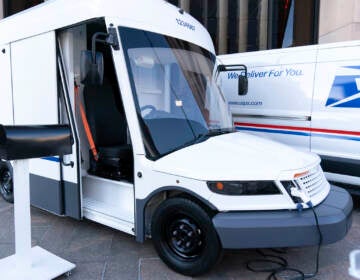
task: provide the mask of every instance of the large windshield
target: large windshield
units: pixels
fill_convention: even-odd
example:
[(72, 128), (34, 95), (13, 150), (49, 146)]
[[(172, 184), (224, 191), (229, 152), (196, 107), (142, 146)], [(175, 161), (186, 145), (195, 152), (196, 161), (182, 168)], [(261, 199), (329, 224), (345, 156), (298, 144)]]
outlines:
[(215, 59), (214, 55), (202, 48), (191, 43), (167, 36), (137, 29), (119, 27), (132, 87), (134, 93), (146, 149), (149, 156), (156, 158), (186, 146), (205, 140), (210, 136), (233, 131), (231, 118), (226, 100), (213, 80), (214, 63)]

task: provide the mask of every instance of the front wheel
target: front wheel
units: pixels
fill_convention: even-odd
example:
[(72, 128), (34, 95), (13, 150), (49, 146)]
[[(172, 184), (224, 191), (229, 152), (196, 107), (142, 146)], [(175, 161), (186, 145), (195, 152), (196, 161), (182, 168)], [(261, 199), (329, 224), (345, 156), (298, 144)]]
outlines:
[(197, 276), (208, 272), (217, 262), (221, 255), (222, 249), (216, 232), (212, 224), (211, 219), (206, 211), (196, 203), (186, 198), (175, 197), (166, 200), (159, 205), (153, 216), (151, 227), (151, 232), (154, 246), (161, 259), (172, 269), (182, 274), (190, 276)]
[(13, 191), (13, 182), (12, 173), (10, 168), (8, 165), (4, 165), (0, 167), (0, 193), (1, 195), (7, 202), (12, 203), (14, 202)]

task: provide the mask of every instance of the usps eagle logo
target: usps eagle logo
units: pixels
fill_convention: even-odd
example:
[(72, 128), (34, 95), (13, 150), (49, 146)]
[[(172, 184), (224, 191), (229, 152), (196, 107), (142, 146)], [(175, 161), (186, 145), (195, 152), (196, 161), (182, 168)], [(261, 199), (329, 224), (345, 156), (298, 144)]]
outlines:
[(340, 68), (341, 70), (341, 74), (335, 76), (326, 104), (326, 107), (331, 107), (360, 108), (360, 66), (344, 66)]

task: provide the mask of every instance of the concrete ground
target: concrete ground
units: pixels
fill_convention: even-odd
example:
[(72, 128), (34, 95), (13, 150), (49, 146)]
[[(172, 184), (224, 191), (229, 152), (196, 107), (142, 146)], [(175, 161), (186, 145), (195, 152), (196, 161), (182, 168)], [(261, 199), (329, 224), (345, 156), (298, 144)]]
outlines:
[[(38, 245), (76, 264), (76, 268), (70, 277), (61, 277), (56, 280), (96, 280), (141, 279), (145, 280), (156, 279), (192, 279), (175, 273), (166, 267), (158, 257), (150, 241), (143, 244), (136, 243), (132, 237), (107, 227), (86, 220), (81, 222), (66, 218), (58, 217), (43, 211), (32, 208), (32, 237), (33, 245)], [(352, 279), (347, 273), (349, 265), (348, 256), (352, 250), (360, 247), (360, 214), (359, 203), (356, 204), (353, 214), (353, 226), (345, 239), (335, 244), (325, 246), (321, 249), (320, 262), (320, 271), (316, 279), (337, 280)], [(208, 274), (198, 279), (237, 279), (241, 280), (258, 279), (266, 279), (268, 273), (254, 273), (247, 270), (245, 264), (248, 260), (260, 257), (255, 250), (243, 250), (237, 251), (225, 252), (223, 260)], [(13, 206), (4, 202), (0, 197), (0, 259), (14, 253)], [(291, 266), (307, 272), (312, 272), (314, 268), (315, 256), (315, 247), (290, 249), (285, 256)], [(283, 279), (289, 279), (290, 273), (283, 273)]]

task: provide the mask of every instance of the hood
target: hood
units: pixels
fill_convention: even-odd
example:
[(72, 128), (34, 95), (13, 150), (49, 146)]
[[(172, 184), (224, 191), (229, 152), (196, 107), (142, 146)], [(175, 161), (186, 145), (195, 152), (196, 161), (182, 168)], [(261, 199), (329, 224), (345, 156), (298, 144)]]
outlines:
[(313, 166), (320, 161), (319, 157), (314, 154), (306, 152), (302, 152), (280, 143), (243, 132), (236, 132), (212, 137), (203, 142), (179, 150), (157, 160), (154, 164), (154, 171), (200, 180), (277, 180), (281, 172), (291, 170), (298, 170)]

